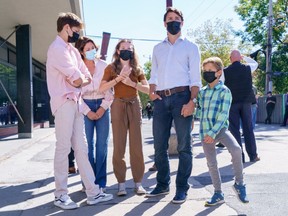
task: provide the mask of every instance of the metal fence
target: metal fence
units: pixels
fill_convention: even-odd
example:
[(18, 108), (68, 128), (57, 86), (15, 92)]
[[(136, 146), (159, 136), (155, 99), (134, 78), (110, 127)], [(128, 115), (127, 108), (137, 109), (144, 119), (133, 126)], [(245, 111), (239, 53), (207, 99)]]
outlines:
[[(280, 94), (278, 95), (274, 95), (276, 98), (276, 103), (275, 108), (272, 115), (271, 119), (273, 124), (280, 124), (284, 121), (283, 120), (285, 109), (285, 94)], [(257, 121), (257, 123), (264, 123), (267, 116), (266, 108), (266, 104), (265, 102), (267, 97), (268, 96), (258, 97)]]

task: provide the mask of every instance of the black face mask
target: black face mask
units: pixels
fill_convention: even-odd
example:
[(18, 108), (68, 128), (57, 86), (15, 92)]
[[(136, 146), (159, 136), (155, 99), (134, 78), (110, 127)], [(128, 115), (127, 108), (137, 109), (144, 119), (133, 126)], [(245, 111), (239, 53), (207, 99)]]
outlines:
[(180, 25), (181, 27), (181, 22), (175, 21), (171, 21), (173, 22), (168, 22), (167, 25), (167, 30), (170, 34), (175, 35), (179, 32), (180, 32), (181, 28)]
[(216, 73), (215, 75), (216, 72), (212, 71), (204, 71), (203, 74), (203, 78), (207, 83), (211, 83), (217, 79), (216, 75), (215, 77)]
[(119, 55), (121, 59), (125, 61), (129, 60), (133, 58), (132, 53), (132, 51), (130, 50), (120, 50), (120, 55)]
[(70, 37), (68, 33), (68, 42), (71, 43), (75, 43), (79, 38), (80, 34), (76, 32), (72, 31), (73, 33), (72, 38), (71, 35)]

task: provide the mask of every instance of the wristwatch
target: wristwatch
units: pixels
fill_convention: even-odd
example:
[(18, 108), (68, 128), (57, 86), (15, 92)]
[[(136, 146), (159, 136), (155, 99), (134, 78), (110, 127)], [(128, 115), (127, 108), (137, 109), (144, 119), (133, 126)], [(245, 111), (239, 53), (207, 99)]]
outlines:
[(191, 98), (190, 100), (195, 104), (197, 104), (198, 101), (197, 98)]

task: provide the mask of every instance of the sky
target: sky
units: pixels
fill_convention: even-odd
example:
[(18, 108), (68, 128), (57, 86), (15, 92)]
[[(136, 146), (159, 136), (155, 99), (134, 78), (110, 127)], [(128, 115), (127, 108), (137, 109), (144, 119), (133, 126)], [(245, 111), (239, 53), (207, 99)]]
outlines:
[[(107, 32), (111, 34), (106, 61), (110, 64), (112, 56), (119, 38), (125, 38), (132, 39), (142, 67), (152, 56), (153, 48), (156, 44), (165, 39), (167, 30), (166, 32), (163, 21), (163, 16), (166, 10), (166, 0), (82, 0), (83, 5), (83, 15), (85, 26), (85, 35), (91, 37), (97, 44), (101, 46), (102, 40), (102, 33)], [(187, 34), (187, 29), (197, 29), (208, 20), (213, 20), (217, 18), (227, 20), (232, 19), (231, 25), (235, 29), (239, 29), (243, 26), (243, 22), (239, 18), (237, 14), (234, 10), (234, 6), (238, 4), (238, 0), (173, 0), (173, 6), (182, 11), (184, 18), (184, 24), (182, 30), (182, 34), (185, 38)]]

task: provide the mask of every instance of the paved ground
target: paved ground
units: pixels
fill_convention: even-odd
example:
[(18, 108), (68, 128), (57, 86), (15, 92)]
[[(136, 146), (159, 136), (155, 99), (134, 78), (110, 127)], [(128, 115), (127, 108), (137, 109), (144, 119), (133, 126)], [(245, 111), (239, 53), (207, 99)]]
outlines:
[[(213, 190), (207, 169), (206, 162), (201, 145), (198, 138), (198, 125), (196, 121), (193, 133), (194, 140), (193, 149), (194, 154), (192, 175), (189, 180), (191, 188), (188, 192), (188, 199), (183, 205), (171, 204), (175, 191), (175, 178), (178, 162), (177, 157), (172, 156), (170, 161), (172, 181), (170, 194), (166, 196), (148, 199), (134, 194), (130, 167), (128, 167), (127, 176), (128, 195), (124, 197), (116, 197), (117, 183), (113, 173), (111, 160), (112, 154), (112, 136), (109, 145), (108, 174), (108, 183), (107, 192), (114, 194), (114, 200), (93, 206), (87, 206), (85, 196), (81, 191), (81, 182), (78, 174), (69, 176), (69, 189), (70, 195), (81, 207), (76, 210), (61, 210), (53, 205), (53, 192), (54, 188), (53, 175), (53, 158), (55, 143), (54, 128), (43, 128), (34, 130), (33, 139), (17, 139), (17, 136), (11, 136), (1, 140), (0, 145), (1, 150), (0, 155), (0, 215), (6, 216), (54, 215), (115, 215), (119, 216), (150, 215), (166, 216), (171, 215), (220, 215), (288, 215), (288, 186), (287, 181), (288, 177), (287, 160), (288, 144), (287, 140), (288, 134), (288, 127), (282, 128), (277, 125), (257, 125), (255, 133), (261, 161), (256, 163), (245, 163), (245, 178), (250, 204), (244, 204), (240, 203), (232, 189), (233, 181), (233, 174), (230, 162), (231, 158), (227, 150), (218, 148), (218, 160), (221, 172), (226, 203), (216, 207), (204, 207), (205, 200), (211, 197)], [(149, 191), (156, 185), (155, 172), (149, 172), (148, 168), (153, 165), (153, 140), (151, 130), (151, 120), (143, 119), (143, 143), (146, 171), (142, 185)], [(127, 161), (129, 165), (129, 158), (127, 154)]]

